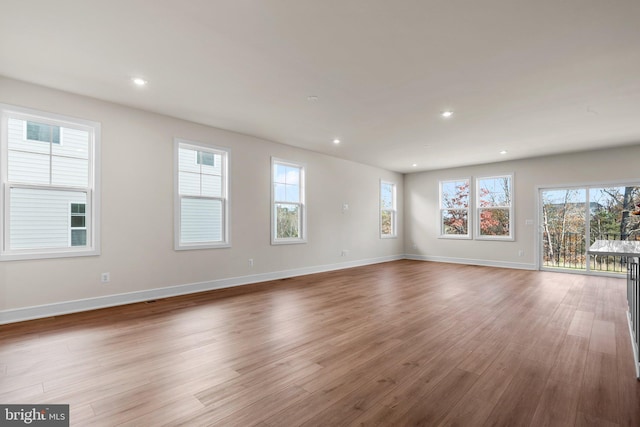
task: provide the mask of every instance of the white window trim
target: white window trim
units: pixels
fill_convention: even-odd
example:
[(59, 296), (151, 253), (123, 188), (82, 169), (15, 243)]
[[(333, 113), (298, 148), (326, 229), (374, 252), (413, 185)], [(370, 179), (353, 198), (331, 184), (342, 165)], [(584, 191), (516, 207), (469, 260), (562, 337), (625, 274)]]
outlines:
[[(501, 241), (515, 241), (515, 219), (514, 215), (515, 197), (514, 173), (506, 173), (504, 174), (481, 176), (475, 178), (475, 191), (474, 218), (475, 224), (474, 231), (475, 239), (478, 240)], [(478, 193), (480, 190), (479, 181), (485, 179), (505, 178), (506, 177), (510, 178), (510, 189), (511, 203), (509, 207), (509, 228), (510, 234), (507, 236), (494, 236), (480, 235), (480, 209), (488, 209), (479, 207), (480, 198)], [(503, 209), (507, 207), (495, 207), (498, 209)]]
[[(443, 239), (466, 240), (470, 240), (473, 238), (472, 233), (473, 228), (472, 227), (475, 222), (473, 219), (474, 215), (472, 214), (473, 198), (472, 177), (466, 177), (464, 178), (459, 178), (439, 180), (439, 184), (438, 215), (437, 220), (438, 238)], [(442, 184), (449, 182), (458, 182), (461, 181), (467, 181), (469, 186), (468, 207), (466, 208), (467, 212), (467, 234), (463, 235), (459, 235), (443, 234), (443, 225), (442, 220), (443, 211), (452, 209), (442, 207)], [(464, 208), (459, 208), (459, 210), (464, 210)]]
[[(381, 179), (379, 183), (379, 231), (381, 239), (397, 239), (397, 184), (394, 182), (383, 180)], [(392, 193), (392, 207), (391, 211), (392, 229), (392, 234), (383, 234), (382, 229), (382, 212), (388, 209), (383, 209), (382, 202), (382, 185), (384, 184), (391, 185), (393, 190)]]
[[(230, 218), (231, 204), (229, 191), (230, 187), (229, 183), (230, 179), (230, 163), (231, 149), (224, 147), (202, 143), (180, 138), (174, 138), (174, 247), (175, 251), (206, 249), (227, 248), (231, 247)], [(204, 151), (216, 154), (221, 155), (221, 159), (222, 197), (183, 196), (190, 198), (201, 198), (221, 200), (223, 207), (222, 211), (223, 219), (223, 238), (221, 242), (210, 242), (181, 244), (180, 240), (181, 232), (181, 201), (182, 197), (179, 192), (179, 151), (180, 147), (184, 147), (199, 151)]]
[[(306, 164), (282, 159), (275, 157), (271, 157), (271, 177), (270, 181), (271, 189), (271, 203), (270, 207), (271, 213), (271, 245), (303, 244), (307, 242), (306, 197)], [(275, 175), (275, 166), (276, 164), (294, 167), (300, 169), (300, 203), (281, 201), (275, 200), (275, 187), (274, 183)], [(301, 236), (298, 238), (276, 238), (277, 228), (276, 203), (291, 204), (298, 204), (300, 208), (300, 232)]]
[[(0, 172), (0, 261), (58, 258), (100, 255), (100, 214), (101, 210), (100, 203), (100, 143), (101, 127), (100, 123), (31, 109), (4, 104), (0, 104)], [(9, 117), (21, 120), (52, 124), (57, 126), (78, 129), (88, 132), (90, 140), (88, 156), (89, 160), (88, 187), (59, 187), (48, 185), (43, 186), (18, 183), (9, 183), (8, 178), (8, 161), (6, 153), (8, 152), (8, 121)], [(81, 247), (34, 249), (9, 249), (9, 235), (6, 231), (10, 223), (9, 193), (11, 188), (42, 188), (65, 191), (74, 190), (83, 190), (87, 193), (86, 208), (87, 246)]]

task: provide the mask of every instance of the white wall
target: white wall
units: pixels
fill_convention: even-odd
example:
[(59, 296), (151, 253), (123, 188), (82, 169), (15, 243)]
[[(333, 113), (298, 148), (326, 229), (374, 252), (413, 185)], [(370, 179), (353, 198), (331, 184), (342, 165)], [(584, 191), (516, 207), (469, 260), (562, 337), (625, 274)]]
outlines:
[[(626, 147), (496, 163), (469, 167), (455, 168), (405, 175), (404, 185), (405, 199), (405, 252), (413, 258), (532, 269), (537, 268), (536, 257), (537, 204), (538, 188), (595, 183), (631, 182), (640, 183), (640, 145)], [(505, 174), (514, 173), (515, 241), (456, 240), (438, 238), (439, 212), (438, 200), (439, 180)], [(528, 219), (534, 220), (533, 225), (525, 225)], [(524, 256), (518, 256), (518, 250), (524, 250)]]
[[(402, 221), (399, 221), (399, 239), (379, 239), (379, 179), (398, 183), (398, 206), (403, 206), (403, 175), (256, 138), (0, 77), (0, 102), (100, 122), (102, 129), (102, 204), (102, 254), (96, 257), (0, 262), (0, 323), (59, 312), (134, 300), (164, 293), (147, 291), (204, 282), (198, 289), (240, 283), (313, 271), (362, 264), (401, 257), (404, 249)], [(173, 146), (174, 136), (230, 148), (231, 248), (176, 252), (173, 248)], [(308, 244), (270, 246), (270, 156), (307, 164)], [(111, 272), (111, 282), (105, 285), (100, 283), (101, 272)], [(165, 294), (197, 289), (189, 286)], [(350, 209), (345, 213), (341, 212), (343, 203), (349, 203)], [(348, 257), (340, 257), (343, 248), (349, 250)], [(64, 302), (89, 299), (76, 305)], [(249, 267), (248, 258), (254, 259), (254, 268)], [(134, 292), (124, 297), (111, 297)], [(36, 310), (32, 307), (50, 305)]]

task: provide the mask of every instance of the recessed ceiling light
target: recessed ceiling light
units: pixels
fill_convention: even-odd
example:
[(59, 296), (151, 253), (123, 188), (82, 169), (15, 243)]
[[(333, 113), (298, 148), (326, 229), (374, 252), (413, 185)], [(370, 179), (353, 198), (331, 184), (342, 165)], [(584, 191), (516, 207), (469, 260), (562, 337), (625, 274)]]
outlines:
[(501, 153), (499, 154), (503, 155), (507, 154), (507, 151), (505, 150), (503, 150), (499, 152)]
[(135, 77), (137, 78), (132, 78), (133, 83), (138, 86), (145, 86), (147, 83), (147, 81), (139, 77)]
[(307, 97), (307, 100), (311, 102), (315, 102), (319, 100), (318, 96), (312, 95)]
[(340, 139), (336, 138), (334, 140), (333, 138), (333, 143), (336, 144), (340, 144), (341, 140), (340, 142)]
[(451, 117), (453, 115), (453, 111), (449, 110), (445, 110), (447, 111), (443, 111), (441, 114), (442, 117), (447, 118)]
[(412, 167), (417, 167), (418, 166), (415, 162), (414, 164), (413, 162)]

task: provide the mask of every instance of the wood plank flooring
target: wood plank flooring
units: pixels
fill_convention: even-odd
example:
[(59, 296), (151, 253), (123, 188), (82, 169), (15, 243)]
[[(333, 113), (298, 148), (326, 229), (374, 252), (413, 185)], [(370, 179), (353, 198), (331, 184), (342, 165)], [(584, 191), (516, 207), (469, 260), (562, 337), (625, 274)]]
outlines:
[(559, 273), (513, 270), (404, 260), (393, 262), (46, 319), (0, 326), (0, 403), (70, 403), (72, 425), (124, 426), (339, 426), (343, 425), (508, 426), (640, 426), (640, 383), (636, 380), (625, 312), (625, 280)]

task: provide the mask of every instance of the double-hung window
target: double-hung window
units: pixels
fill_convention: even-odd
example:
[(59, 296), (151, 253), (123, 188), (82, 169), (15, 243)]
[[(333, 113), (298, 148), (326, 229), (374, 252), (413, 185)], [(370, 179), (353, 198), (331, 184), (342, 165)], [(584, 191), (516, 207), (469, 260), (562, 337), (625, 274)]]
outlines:
[(482, 177), (476, 178), (476, 197), (475, 201), (476, 209), (476, 239), (499, 240), (514, 240), (513, 221), (513, 175), (502, 175), (500, 176)]
[(272, 244), (281, 244), (302, 243), (306, 242), (306, 219), (305, 196), (305, 167), (298, 163), (272, 158), (272, 225), (271, 240)]
[(0, 174), (1, 187), (0, 232), (0, 259), (5, 260), (99, 255), (99, 199), (98, 160), (100, 127), (98, 123), (0, 104), (1, 113)]
[(397, 236), (397, 218), (396, 195), (396, 184), (390, 182), (380, 181), (380, 234), (381, 238), (393, 238)]
[(229, 216), (228, 175), (229, 150), (223, 148), (206, 145), (179, 139), (175, 139), (175, 160), (176, 164), (175, 185), (175, 250), (181, 250), (226, 247), (230, 245), (228, 220)]
[(458, 238), (467, 239), (471, 238), (471, 233), (469, 223), (470, 180), (467, 178), (463, 179), (459, 179), (440, 181), (439, 186), (439, 197), (440, 203), (439, 226), (441, 238)]

